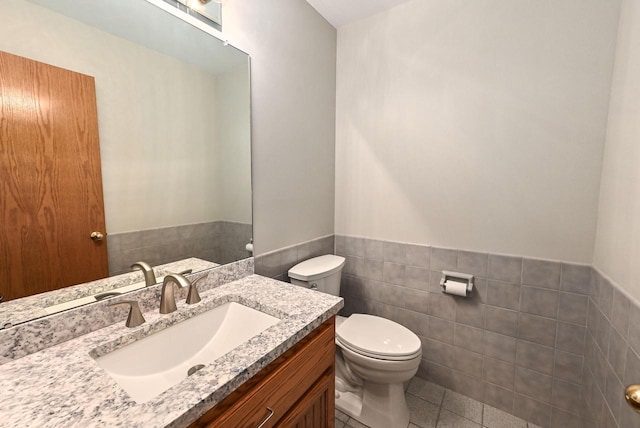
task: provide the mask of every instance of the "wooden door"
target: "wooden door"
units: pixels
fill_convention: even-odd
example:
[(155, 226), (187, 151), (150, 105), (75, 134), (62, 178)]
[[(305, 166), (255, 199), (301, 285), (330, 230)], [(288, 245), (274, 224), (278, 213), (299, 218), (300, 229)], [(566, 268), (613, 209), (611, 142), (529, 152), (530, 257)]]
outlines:
[(84, 75), (0, 51), (0, 292), (6, 301), (108, 276), (106, 241), (92, 241), (90, 236), (93, 231), (105, 232), (105, 226), (94, 77)]

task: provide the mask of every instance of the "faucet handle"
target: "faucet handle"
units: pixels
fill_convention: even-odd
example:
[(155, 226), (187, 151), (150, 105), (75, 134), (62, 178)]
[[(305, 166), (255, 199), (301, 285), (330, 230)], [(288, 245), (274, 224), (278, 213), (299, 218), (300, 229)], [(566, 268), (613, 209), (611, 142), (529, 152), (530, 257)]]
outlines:
[(186, 301), (187, 304), (194, 304), (200, 302), (201, 300), (196, 284), (204, 279), (208, 278), (207, 273), (193, 281), (189, 281), (189, 289)]
[(191, 282), (189, 284), (188, 293), (186, 299), (186, 304), (190, 304), (188, 305), (199, 303), (201, 300), (196, 284), (199, 280), (195, 280), (197, 281)]
[(146, 322), (143, 316), (139, 306), (138, 302), (134, 300), (123, 300), (123, 301), (112, 303), (107, 306), (112, 307), (126, 305), (130, 307), (130, 309), (126, 323), (126, 327), (132, 328), (137, 327), (141, 325)]

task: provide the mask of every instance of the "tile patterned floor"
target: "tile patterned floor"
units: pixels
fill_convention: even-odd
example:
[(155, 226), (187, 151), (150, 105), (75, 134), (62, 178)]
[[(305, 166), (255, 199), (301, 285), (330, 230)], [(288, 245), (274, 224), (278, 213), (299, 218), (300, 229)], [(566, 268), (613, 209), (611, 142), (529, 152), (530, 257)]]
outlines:
[[(410, 422), (407, 428), (540, 428), (540, 427), (497, 409), (427, 381), (417, 378), (412, 378), (406, 393), (406, 398), (410, 413)], [(335, 428), (366, 428), (368, 427), (336, 409)]]

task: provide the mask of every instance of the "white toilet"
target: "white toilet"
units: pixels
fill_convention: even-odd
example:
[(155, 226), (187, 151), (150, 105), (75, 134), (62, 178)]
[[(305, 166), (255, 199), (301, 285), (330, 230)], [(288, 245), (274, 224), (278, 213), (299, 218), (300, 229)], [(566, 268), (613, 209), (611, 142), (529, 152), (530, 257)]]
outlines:
[[(336, 407), (357, 420), (373, 428), (406, 428), (409, 422), (409, 413), (405, 399), (403, 383), (411, 379), (417, 371), (422, 355), (420, 339), (411, 331), (398, 323), (376, 316), (361, 314), (354, 314), (347, 318), (338, 316), (336, 320)], [(339, 296), (341, 273), (345, 260), (342, 256), (326, 255), (307, 260), (296, 265), (287, 272), (293, 284)]]

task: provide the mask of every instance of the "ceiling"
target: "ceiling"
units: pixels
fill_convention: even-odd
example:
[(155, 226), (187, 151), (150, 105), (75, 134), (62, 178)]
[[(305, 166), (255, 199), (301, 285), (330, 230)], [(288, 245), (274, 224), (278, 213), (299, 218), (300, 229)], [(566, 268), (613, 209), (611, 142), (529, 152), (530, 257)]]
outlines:
[(313, 7), (328, 21), (336, 28), (353, 22), (391, 8), (409, 0), (306, 0)]

